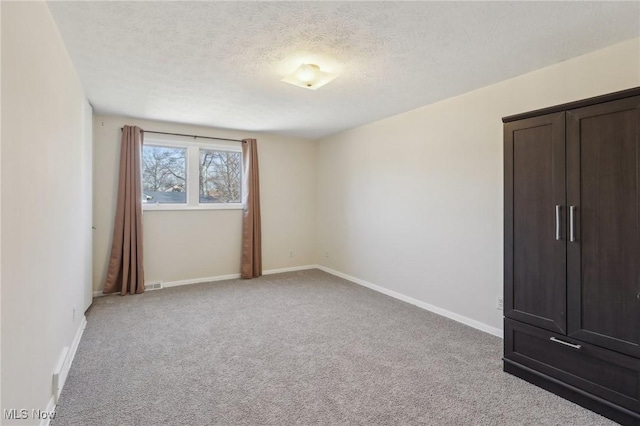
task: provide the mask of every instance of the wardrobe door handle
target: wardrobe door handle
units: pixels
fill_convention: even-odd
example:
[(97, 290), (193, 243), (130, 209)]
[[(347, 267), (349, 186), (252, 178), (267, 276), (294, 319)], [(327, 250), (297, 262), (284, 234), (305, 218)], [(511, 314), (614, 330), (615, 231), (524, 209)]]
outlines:
[(555, 236), (556, 240), (561, 240), (561, 224), (560, 226), (561, 218), (561, 207), (560, 205), (556, 205), (555, 209), (556, 217), (555, 232)]
[(573, 205), (571, 206), (570, 207), (570, 239), (571, 243), (576, 241), (575, 236), (574, 222), (575, 206)]
[(554, 337), (550, 337), (550, 340), (557, 343), (574, 348), (575, 349), (581, 349), (581, 345), (577, 344), (572, 344), (556, 338)]

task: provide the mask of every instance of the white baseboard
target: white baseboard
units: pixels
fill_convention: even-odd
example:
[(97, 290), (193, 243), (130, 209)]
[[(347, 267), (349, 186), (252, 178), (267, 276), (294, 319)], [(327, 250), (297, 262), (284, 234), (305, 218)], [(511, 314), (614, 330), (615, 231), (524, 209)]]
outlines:
[(220, 281), (241, 278), (239, 273), (237, 274), (230, 274), (212, 277), (207, 277), (175, 281), (165, 282), (162, 283), (162, 287), (164, 288), (195, 284), (209, 282)]
[(503, 330), (455, 313), (419, 300), (385, 288), (368, 282), (321, 265), (318, 265), (317, 268), (323, 271), (363, 286), (399, 300), (406, 302), (442, 316), (446, 317), (461, 323), (498, 337), (503, 338)]
[(318, 269), (318, 265), (304, 265), (302, 266), (290, 267), (284, 268), (265, 270), (263, 271), (263, 275), (268, 275), (281, 273), (288, 272), (299, 271), (303, 270)]
[[(240, 278), (240, 273), (235, 274), (230, 274), (211, 277), (206, 277), (183, 280), (165, 282), (161, 283), (163, 288), (194, 284), (236, 279)], [(263, 275), (268, 275), (280, 273), (313, 269), (317, 269), (319, 265), (302, 265), (304, 266), (299, 266), (266, 270), (263, 271)], [(93, 297), (97, 297), (108, 296), (121, 293), (102, 294), (102, 290), (93, 291)]]
[(98, 290), (93, 292), (93, 296), (94, 298), (96, 297), (113, 296), (111, 295), (121, 294), (119, 293), (115, 293), (105, 294), (104, 295), (103, 290)]
[(40, 420), (40, 426), (48, 426), (50, 422), (50, 413), (54, 413), (60, 393), (61, 393), (67, 378), (85, 328), (87, 323), (85, 315), (83, 316), (72, 342), (70, 346), (63, 349), (63, 353), (55, 372), (54, 373), (52, 396), (47, 406), (46, 411), (48, 415)]
[[(168, 282), (163, 282), (163, 288), (167, 287), (171, 287), (194, 284), (227, 280), (234, 279), (238, 279), (242, 276), (238, 273), (236, 274), (231, 274), (212, 277), (208, 277), (184, 280)], [(280, 273), (304, 270), (313, 269), (317, 268), (317, 265), (305, 265), (301, 266), (291, 267), (286, 268), (272, 269), (263, 271), (263, 275), (268, 275)]]
[[(46, 408), (46, 412), (47, 414), (55, 412), (56, 404), (54, 396), (53, 395), (50, 399), (48, 404)], [(39, 425), (40, 426), (49, 426), (51, 419), (49, 415), (47, 415), (47, 417), (41, 419)]]

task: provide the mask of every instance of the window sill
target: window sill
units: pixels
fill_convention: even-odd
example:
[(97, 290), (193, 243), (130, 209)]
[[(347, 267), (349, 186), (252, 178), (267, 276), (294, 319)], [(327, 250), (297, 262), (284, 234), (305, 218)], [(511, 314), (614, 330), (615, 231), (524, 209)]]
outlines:
[(243, 210), (243, 204), (239, 203), (235, 203), (233, 204), (213, 204), (209, 205), (203, 204), (194, 206), (181, 204), (142, 204), (142, 211), (171, 211), (194, 210)]

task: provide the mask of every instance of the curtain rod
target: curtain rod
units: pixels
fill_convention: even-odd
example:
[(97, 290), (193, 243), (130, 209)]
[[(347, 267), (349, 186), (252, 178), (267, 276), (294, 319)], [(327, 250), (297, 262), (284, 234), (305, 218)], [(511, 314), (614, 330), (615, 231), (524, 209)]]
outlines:
[[(171, 133), (165, 132), (151, 131), (143, 130), (143, 133), (164, 134), (162, 135), (166, 135), (181, 136), (188, 137), (193, 137), (194, 139), (199, 138), (203, 139), (220, 140), (225, 141), (244, 142), (241, 140), (235, 139), (221, 138), (204, 136), (185, 134)], [(121, 128), (121, 131), (123, 131), (123, 128)]]

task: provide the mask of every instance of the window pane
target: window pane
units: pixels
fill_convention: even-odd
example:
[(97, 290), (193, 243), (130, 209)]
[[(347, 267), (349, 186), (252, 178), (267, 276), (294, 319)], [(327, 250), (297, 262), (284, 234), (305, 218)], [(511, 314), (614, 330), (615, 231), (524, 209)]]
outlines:
[(143, 198), (143, 203), (153, 204), (157, 203), (186, 204), (186, 149), (148, 145), (143, 145), (142, 160)]
[(242, 168), (241, 153), (239, 152), (208, 150), (200, 149), (200, 188), (199, 195), (200, 203), (241, 203), (241, 176)]

